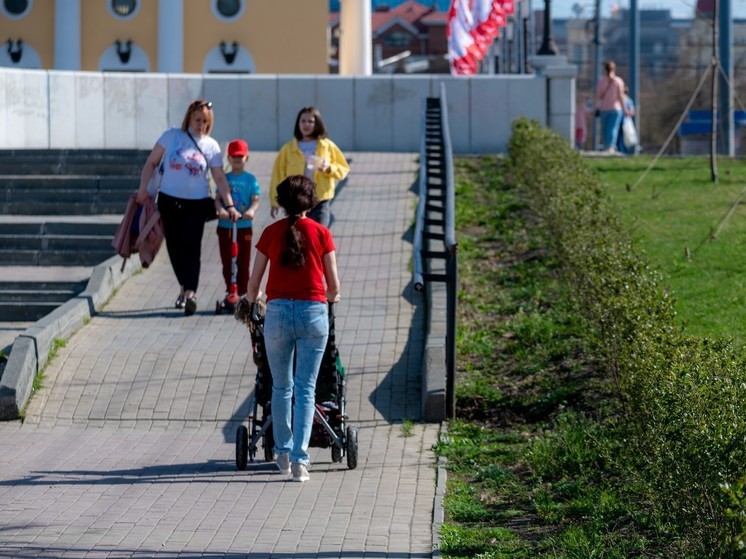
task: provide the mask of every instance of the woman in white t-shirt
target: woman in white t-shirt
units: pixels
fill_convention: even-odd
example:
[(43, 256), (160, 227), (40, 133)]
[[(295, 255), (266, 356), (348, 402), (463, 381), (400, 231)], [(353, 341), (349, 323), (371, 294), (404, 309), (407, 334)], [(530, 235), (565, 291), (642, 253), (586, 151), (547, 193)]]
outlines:
[(240, 219), (241, 215), (234, 207), (230, 189), (223, 168), (223, 162), (218, 143), (209, 135), (214, 121), (211, 102), (201, 99), (190, 103), (180, 128), (172, 128), (163, 133), (152, 150), (143, 168), (137, 198), (138, 203), (143, 203), (148, 195), (147, 186), (153, 174), (158, 171), (163, 175), (157, 198), (158, 209), (161, 215), (169, 257), (180, 288), (175, 307), (184, 310), (186, 317), (195, 313), (197, 307), (196, 294), (198, 286), (201, 260), (201, 244), (205, 221), (216, 218), (215, 204), (210, 192), (208, 169), (217, 185), (218, 194), (232, 221)]

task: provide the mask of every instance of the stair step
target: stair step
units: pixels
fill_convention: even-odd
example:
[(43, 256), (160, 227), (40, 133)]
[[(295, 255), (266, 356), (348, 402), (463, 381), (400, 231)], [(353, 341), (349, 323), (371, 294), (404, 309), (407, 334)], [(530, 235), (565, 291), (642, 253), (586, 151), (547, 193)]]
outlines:
[(22, 190), (26, 192), (36, 192), (41, 195), (49, 191), (69, 190), (76, 191), (117, 190), (129, 190), (134, 191), (139, 185), (139, 174), (137, 175), (12, 175), (0, 175), (0, 184), (5, 192), (13, 192), (17, 190)]
[(43, 290), (39, 291), (19, 290), (8, 290), (0, 289), (0, 306), (4, 303), (18, 303), (29, 302), (31, 296), (33, 293), (33, 302), (38, 303), (51, 303), (58, 305), (74, 297), (82, 291), (64, 290)]
[(102, 214), (123, 215), (126, 209), (128, 198), (120, 202), (105, 201), (99, 202), (67, 202), (63, 203), (59, 202), (50, 202), (41, 200), (35, 201), (32, 205), (27, 202), (19, 203), (0, 203), (0, 213), (8, 215), (20, 215), (24, 216), (33, 215), (62, 216), (98, 215)]
[(108, 235), (113, 236), (117, 227), (117, 223), (75, 222), (0, 222), (0, 235), (72, 235), (85, 236)]
[(104, 250), (111, 245), (113, 235), (8, 235), (0, 234), (0, 245), (7, 249), (21, 249), (42, 250), (46, 251), (51, 250)]
[(47, 315), (66, 302), (65, 300), (54, 302), (28, 302), (10, 302), (0, 303), (0, 314), (6, 322), (37, 321)]
[(108, 250), (87, 250), (83, 251), (67, 250), (48, 251), (32, 250), (12, 250), (0, 249), (0, 266), (95, 266), (116, 254), (110, 246)]
[(64, 203), (86, 201), (90, 203), (97, 203), (102, 202), (111, 203), (122, 202), (126, 204), (130, 195), (135, 189), (113, 191), (109, 190), (60, 189), (40, 190), (33, 190), (19, 189), (6, 192), (4, 202), (11, 204), (19, 204), (23, 203), (32, 205), (38, 202), (49, 203), (49, 202), (60, 203)]
[(83, 292), (88, 280), (78, 281), (33, 281), (30, 277), (29, 280), (19, 281), (4, 281), (0, 282), (0, 291), (6, 290), (9, 291), (20, 291), (28, 293), (35, 293), (43, 291), (71, 291), (76, 293)]

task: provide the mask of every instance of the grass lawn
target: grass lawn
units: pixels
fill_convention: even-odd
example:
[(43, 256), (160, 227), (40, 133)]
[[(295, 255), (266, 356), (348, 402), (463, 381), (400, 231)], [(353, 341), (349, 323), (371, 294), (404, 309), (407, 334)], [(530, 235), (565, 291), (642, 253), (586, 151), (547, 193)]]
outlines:
[(632, 158), (587, 158), (587, 163), (599, 172), (603, 186), (608, 192), (634, 237), (647, 255), (651, 266), (661, 272), (676, 301), (676, 307), (681, 323), (689, 334), (706, 337), (732, 337), (740, 344), (746, 344), (746, 161), (722, 159), (717, 162), (718, 182), (712, 182), (709, 157), (669, 158), (658, 160), (653, 168), (643, 177), (652, 160), (650, 156)]

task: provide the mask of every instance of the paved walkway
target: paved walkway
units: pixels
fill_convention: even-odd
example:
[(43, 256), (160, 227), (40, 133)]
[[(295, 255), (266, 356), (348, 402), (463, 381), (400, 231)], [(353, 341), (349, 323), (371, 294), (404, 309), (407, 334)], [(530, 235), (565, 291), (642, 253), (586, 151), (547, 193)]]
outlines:
[[(234, 468), (235, 427), (246, 418), (255, 372), (246, 328), (227, 315), (214, 316), (215, 301), (224, 295), (213, 223), (206, 226), (198, 314), (188, 318), (171, 307), (178, 291), (164, 249), (152, 267), (127, 281), (103, 310), (69, 340), (46, 369), (43, 388), (33, 397), (25, 422), (0, 423), (0, 557), (89, 558), (153, 557), (172, 558), (430, 558), (435, 473), (430, 449), (437, 437), (437, 425), (416, 424), (410, 437), (403, 436), (402, 419), (419, 419), (423, 307), (410, 285), (411, 231), (415, 197), (411, 189), (417, 169), (414, 154), (352, 153), (352, 175), (335, 200), (333, 228), (343, 295), (337, 309), (337, 341), (348, 375), (347, 409), (351, 424), (359, 426), (359, 465), (354, 471), (331, 461), (330, 449), (312, 449), (311, 481), (304, 484), (289, 482), (270, 465), (258, 460), (242, 473)], [(266, 187), (274, 154), (253, 153), (249, 167)], [(257, 232), (269, 219), (266, 198), (257, 219)]]

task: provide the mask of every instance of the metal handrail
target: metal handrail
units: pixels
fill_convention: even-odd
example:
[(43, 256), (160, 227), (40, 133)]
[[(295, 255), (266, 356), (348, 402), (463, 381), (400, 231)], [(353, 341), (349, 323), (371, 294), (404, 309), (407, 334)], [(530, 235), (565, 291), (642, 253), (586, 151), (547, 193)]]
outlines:
[(413, 286), (416, 291), (422, 291), (424, 286), (422, 254), (422, 247), (426, 200), (426, 169), (424, 168), (426, 161), (426, 121), (427, 99), (423, 97), (422, 104), (421, 122), (420, 163), (420, 169), (418, 189), (418, 194), (419, 198), (416, 215), (415, 230), (413, 245)]
[(441, 82), (440, 87), (440, 99), (442, 122), (443, 138), (445, 162), (445, 175), (446, 185), (445, 194), (446, 198), (445, 225), (445, 243), (447, 251), (455, 251), (457, 247), (455, 236), (455, 189), (453, 163), (452, 143), (450, 133), (447, 103), (445, 83)]
[[(446, 379), (445, 394), (445, 416), (450, 419), (455, 417), (455, 373), (458, 277), (457, 252), (457, 243), (455, 237), (455, 190), (452, 145), (450, 135), (445, 84), (441, 82), (439, 99), (440, 109), (440, 124), (443, 164), (443, 234), (427, 233), (430, 239), (442, 239), (444, 246), (444, 252), (423, 251), (424, 228), (426, 223), (428, 186), (427, 133), (427, 98), (423, 99), (420, 154), (419, 197), (417, 208), (413, 249), (413, 283), (415, 290), (422, 291), (426, 281), (437, 281), (446, 283), (446, 321), (445, 354)], [(438, 275), (424, 273), (423, 254), (430, 258), (446, 258), (445, 274)]]

